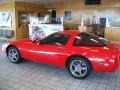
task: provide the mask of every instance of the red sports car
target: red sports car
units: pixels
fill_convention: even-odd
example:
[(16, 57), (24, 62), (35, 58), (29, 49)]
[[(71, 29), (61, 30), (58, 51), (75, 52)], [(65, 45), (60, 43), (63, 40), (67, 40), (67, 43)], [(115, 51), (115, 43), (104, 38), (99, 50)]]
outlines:
[(72, 76), (78, 79), (83, 79), (87, 77), (90, 73), (93, 69), (93, 71), (106, 72), (111, 72), (115, 71), (118, 67), (119, 66), (120, 54), (120, 49), (118, 44), (114, 43), (104, 39), (104, 38), (96, 36), (92, 34), (83, 32), (70, 30), (69, 31), (65, 30), (67, 31), (63, 31), (52, 34), (45, 38), (41, 40), (40, 39), (36, 39), (33, 41), (29, 39), (17, 41), (10, 42), (5, 44), (2, 46), (2, 50), (6, 52), (7, 55), (11, 62), (16, 63), (20, 63), (22, 60), (22, 58), (33, 61), (56, 66), (68, 68), (68, 70)]

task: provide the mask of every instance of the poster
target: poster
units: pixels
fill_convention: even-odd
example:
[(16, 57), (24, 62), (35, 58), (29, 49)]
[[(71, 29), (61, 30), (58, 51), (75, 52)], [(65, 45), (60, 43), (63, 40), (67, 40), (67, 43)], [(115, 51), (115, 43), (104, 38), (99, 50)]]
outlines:
[(56, 25), (58, 24), (45, 24), (31, 25), (30, 23), (29, 28), (29, 38), (31, 38), (32, 39), (37, 37), (42, 39), (53, 33), (60, 31), (63, 31), (63, 25), (62, 24)]
[(65, 11), (64, 19), (67, 20), (71, 20), (71, 11)]
[(12, 19), (11, 12), (0, 12), (0, 26), (4, 27), (8, 27), (11, 28), (12, 26)]

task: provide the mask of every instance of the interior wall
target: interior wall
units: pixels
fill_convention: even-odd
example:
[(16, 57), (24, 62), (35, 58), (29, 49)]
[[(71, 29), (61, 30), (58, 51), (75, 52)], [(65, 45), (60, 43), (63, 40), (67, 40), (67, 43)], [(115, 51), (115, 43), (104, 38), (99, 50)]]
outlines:
[[(6, 30), (13, 30), (15, 32), (15, 28), (16, 30), (15, 19), (15, 3), (13, 2), (8, 3), (0, 4), (0, 12), (3, 12), (1, 11), (6, 12), (8, 12), (6, 11), (11, 12), (12, 16), (12, 27), (11, 28), (1, 27), (0, 28)], [(13, 40), (15, 39), (15, 33), (14, 34), (13, 38), (10, 39)]]
[(44, 13), (43, 5), (39, 5), (27, 3), (17, 2), (10, 2), (8, 3), (0, 4), (0, 11), (5, 11), (3, 12), (8, 11), (10, 11), (12, 13), (12, 17), (13, 23), (12, 24), (12, 28), (3, 28), (2, 26), (2, 29), (6, 29), (4, 30), (9, 29), (14, 30), (14, 35), (12, 39), (13, 40), (18, 40), (26, 38), (30, 37), (29, 36), (29, 30), (28, 26), (24, 27), (19, 27), (19, 25), (18, 25), (20, 20), (18, 19), (20, 19), (18, 13), (21, 12), (25, 12), (40, 13)]
[(29, 37), (29, 30), (28, 26), (24, 27), (20, 27), (19, 24), (21, 18), (19, 17), (18, 13), (21, 12), (34, 13), (32, 14), (40, 13), (44, 13), (43, 5), (39, 5), (27, 3), (19, 2), (15, 2), (15, 10), (16, 24), (16, 37), (15, 35), (16, 39), (17, 40), (27, 38)]
[(71, 11), (72, 13), (72, 20), (68, 20), (64, 21), (65, 28), (68, 27), (70, 27), (70, 29), (78, 29), (78, 25), (82, 24), (81, 23), (82, 17), (81, 19), (82, 15), (84, 18), (84, 22), (88, 17), (92, 18), (90, 17), (96, 16), (96, 18), (98, 18), (103, 17), (101, 18), (108, 17), (120, 17), (120, 0), (102, 0), (101, 4), (99, 5), (85, 5), (84, 2), (86, 0), (67, 0), (66, 2), (62, 3), (53, 4), (49, 5), (45, 5), (45, 8), (56, 8), (58, 18), (59, 17), (64, 17), (64, 11)]
[(20, 40), (18, 39), (28, 38), (29, 32), (28, 27), (19, 27), (18, 22), (19, 24), (19, 17), (18, 13), (19, 11), (32, 12), (40, 12), (45, 13), (43, 12), (47, 9), (53, 8), (56, 8), (56, 11), (57, 17), (64, 17), (64, 12), (67, 11), (71, 11), (72, 13), (72, 18), (73, 19), (64, 21), (64, 27), (67, 28), (67, 27), (71, 29), (78, 29), (78, 27), (81, 23), (82, 18), (81, 18), (83, 15), (84, 19), (87, 19), (89, 17), (93, 17), (95, 14), (96, 18), (105, 17), (120, 17), (120, 0), (102, 0), (102, 3), (99, 5), (84, 5), (84, 0), (66, 0), (66, 2), (62, 3), (51, 4), (47, 5), (40, 5), (24, 3), (18, 2), (11, 2), (3, 4), (0, 4), (0, 11), (10, 11), (12, 12), (13, 20), (12, 27), (13, 25), (12, 30), (16, 31), (14, 33), (14, 40)]

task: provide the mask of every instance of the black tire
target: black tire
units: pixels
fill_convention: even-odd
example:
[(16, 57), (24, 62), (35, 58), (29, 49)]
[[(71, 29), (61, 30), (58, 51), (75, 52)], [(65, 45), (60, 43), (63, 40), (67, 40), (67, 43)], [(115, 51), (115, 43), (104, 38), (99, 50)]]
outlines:
[(9, 59), (12, 63), (19, 63), (23, 60), (22, 59), (19, 51), (16, 47), (12, 46), (10, 47), (9, 47), (7, 51), (7, 55)]
[(79, 79), (84, 79), (88, 77), (91, 71), (91, 66), (89, 62), (85, 59), (80, 57), (74, 57), (70, 59), (68, 65), (68, 70), (69, 72), (74, 78)]

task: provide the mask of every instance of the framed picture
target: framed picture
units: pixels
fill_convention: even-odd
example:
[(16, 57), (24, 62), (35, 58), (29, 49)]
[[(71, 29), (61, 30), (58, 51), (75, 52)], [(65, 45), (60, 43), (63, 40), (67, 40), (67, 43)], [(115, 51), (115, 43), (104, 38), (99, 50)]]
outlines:
[(22, 11), (18, 11), (18, 20), (19, 18), (18, 23), (19, 27), (22, 27), (20, 26), (24, 27), (28, 26), (29, 21), (28, 12)]
[(1, 26), (11, 28), (12, 26), (12, 16), (11, 12), (0, 12), (0, 26), (3, 27)]
[(67, 20), (71, 20), (71, 11), (65, 11), (64, 19)]

